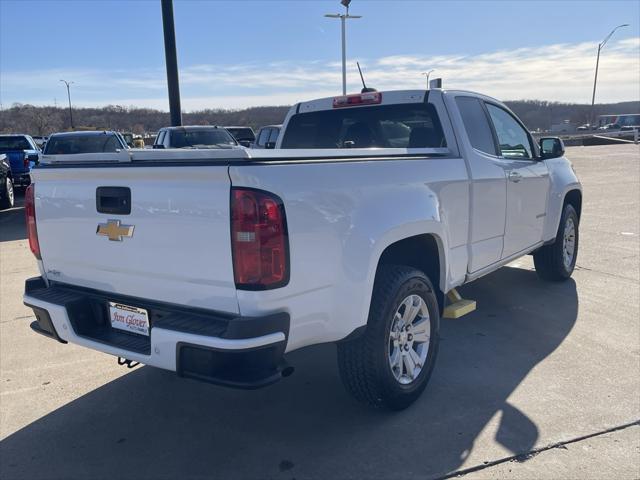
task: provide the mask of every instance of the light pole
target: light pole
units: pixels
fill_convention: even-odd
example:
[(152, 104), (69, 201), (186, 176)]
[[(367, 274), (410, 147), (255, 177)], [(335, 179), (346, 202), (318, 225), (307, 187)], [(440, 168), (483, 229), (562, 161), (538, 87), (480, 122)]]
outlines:
[(346, 19), (356, 19), (361, 18), (363, 16), (349, 15), (349, 5), (351, 2), (351, 0), (341, 0), (341, 4), (345, 7), (347, 13), (343, 14), (326, 14), (325, 17), (332, 18), (339, 18), (341, 21), (342, 45), (342, 87), (343, 95), (346, 95)]
[(182, 126), (182, 121), (180, 99), (178, 70), (176, 48), (176, 43), (174, 22), (173, 9), (173, 0), (161, 0), (164, 40), (168, 90), (171, 122), (171, 126)]
[(629, 24), (621, 24), (613, 29), (604, 39), (598, 46), (596, 66), (594, 80), (591, 109), (591, 118), (593, 123), (595, 121), (594, 112), (595, 96), (596, 92), (596, 88), (598, 73), (599, 61), (600, 53), (602, 49), (617, 29), (624, 27), (629, 26)]
[(70, 122), (70, 126), (73, 131), (74, 128), (73, 124), (72, 109), (70, 97), (70, 85), (74, 83), (73, 81), (69, 82), (70, 81), (62, 80), (63, 79), (59, 80), (64, 83), (65, 83), (67, 89), (68, 97), (69, 108)]
[(423, 72), (422, 75), (426, 76), (427, 89), (429, 89), (429, 80), (430, 74), (436, 69), (432, 69), (427, 72)]

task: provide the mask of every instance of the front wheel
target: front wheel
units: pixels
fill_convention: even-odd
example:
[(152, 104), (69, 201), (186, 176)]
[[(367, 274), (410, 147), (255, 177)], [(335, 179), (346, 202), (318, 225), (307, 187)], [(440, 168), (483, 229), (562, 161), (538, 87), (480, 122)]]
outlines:
[(357, 400), (378, 407), (400, 410), (409, 406), (418, 398), (427, 385), (436, 359), (439, 335), (439, 309), (434, 289), (429, 279), (421, 272), (413, 268), (393, 265), (382, 265), (379, 270), (374, 287), (368, 323), (365, 332), (358, 338), (338, 344), (338, 359), (341, 378), (346, 388)]
[(6, 177), (5, 180), (3, 187), (2, 185), (3, 190), (3, 194), (0, 200), (0, 209), (6, 209), (14, 207), (14, 190), (13, 183), (10, 177)]
[(567, 203), (564, 207), (555, 241), (551, 244), (543, 247), (536, 251), (533, 256), (535, 268), (538, 275), (542, 280), (557, 281), (564, 281), (570, 277), (575, 267), (578, 251), (579, 233), (578, 228), (579, 222), (577, 214), (573, 206)]

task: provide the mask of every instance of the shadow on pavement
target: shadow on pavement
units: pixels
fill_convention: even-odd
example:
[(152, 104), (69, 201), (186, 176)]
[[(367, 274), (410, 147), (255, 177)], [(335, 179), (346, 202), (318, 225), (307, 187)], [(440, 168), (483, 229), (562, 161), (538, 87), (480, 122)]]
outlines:
[(25, 221), (24, 206), (24, 189), (15, 189), (15, 204), (13, 208), (5, 210), (0, 210), (0, 242), (26, 239), (27, 235)]
[(535, 366), (558, 347), (570, 332), (577, 318), (578, 300), (574, 280), (559, 284), (542, 283), (532, 271), (506, 267), (462, 289), (465, 297), (477, 299), (481, 310), (459, 320), (443, 320), (440, 355), (429, 387), (415, 405), (400, 413), (378, 412), (355, 404), (342, 389), (337, 372), (334, 345), (309, 348), (289, 355), (290, 363), (298, 368), (294, 375), (271, 387), (255, 391), (236, 391), (176, 378), (172, 373), (141, 367), (37, 420), (0, 442), (1, 478), (245, 478), (433, 478), (457, 470), (473, 448), (476, 437), (498, 412), (502, 420), (495, 440), (515, 454), (528, 452), (538, 438), (538, 430), (531, 418), (508, 403), (508, 397)]

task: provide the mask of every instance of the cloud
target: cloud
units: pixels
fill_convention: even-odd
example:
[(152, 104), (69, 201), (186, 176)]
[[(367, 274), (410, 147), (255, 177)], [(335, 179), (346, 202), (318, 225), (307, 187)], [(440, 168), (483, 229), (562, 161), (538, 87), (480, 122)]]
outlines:
[[(361, 60), (368, 85), (384, 90), (392, 89), (425, 88), (423, 71), (436, 69), (431, 78), (443, 77), (445, 88), (475, 90), (504, 100), (533, 99), (586, 103), (590, 102), (597, 44), (593, 43), (547, 45), (533, 48), (504, 49), (473, 56), (461, 54), (428, 56), (406, 54)], [(316, 60), (303, 62), (281, 61), (241, 63), (232, 65), (201, 64), (185, 66), (180, 71), (182, 105), (185, 110), (209, 108), (241, 108), (249, 106), (291, 104), (301, 100), (334, 95), (340, 93), (341, 71), (339, 62)], [(167, 109), (165, 72), (163, 68), (151, 69), (105, 71), (74, 69), (25, 72), (2, 72), (0, 79), (0, 95), (4, 105), (15, 102), (41, 104), (51, 104), (55, 95), (62, 101), (65, 93), (59, 83), (60, 77), (76, 81), (72, 91), (74, 103), (81, 106), (113, 104), (134, 105)], [(609, 43), (601, 54), (597, 98), (600, 103), (640, 99), (640, 36)], [(355, 61), (348, 64), (349, 91), (358, 91), (360, 87)]]

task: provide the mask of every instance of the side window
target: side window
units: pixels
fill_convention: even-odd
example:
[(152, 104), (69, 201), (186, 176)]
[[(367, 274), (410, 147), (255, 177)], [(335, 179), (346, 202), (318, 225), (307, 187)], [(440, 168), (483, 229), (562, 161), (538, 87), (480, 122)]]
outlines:
[(156, 136), (155, 144), (158, 145), (162, 144), (164, 139), (165, 133), (164, 129), (163, 131), (162, 129), (158, 134), (157, 138)]
[(271, 142), (276, 143), (278, 137), (279, 131), (277, 128), (273, 128), (272, 127), (270, 136), (269, 138), (269, 142)]
[(485, 153), (498, 156), (498, 154), (489, 122), (487, 116), (481, 103), (478, 98), (461, 96), (456, 98), (457, 105), (462, 117), (464, 125), (473, 148)]
[(101, 151), (106, 152), (115, 152), (117, 148), (118, 149), (122, 148), (122, 147), (116, 135), (111, 135), (104, 143), (103, 150)]
[(503, 109), (491, 104), (486, 104), (498, 138), (500, 152), (504, 158), (515, 159), (532, 159), (532, 152), (528, 134), (525, 130), (513, 117), (513, 116)]
[(263, 128), (260, 132), (257, 142), (259, 146), (264, 147), (267, 141), (270, 131), (271, 130), (267, 128)]

